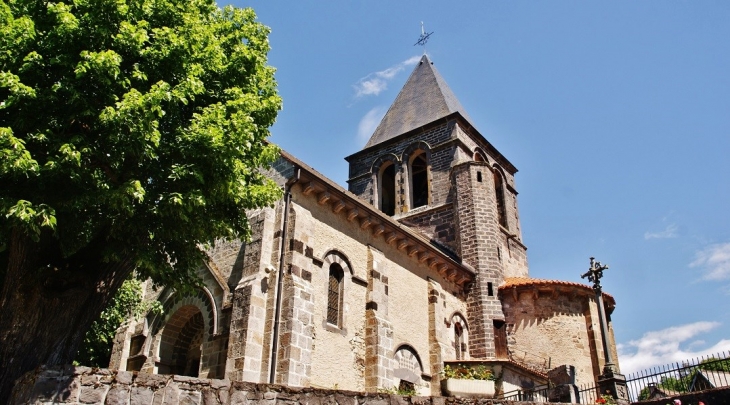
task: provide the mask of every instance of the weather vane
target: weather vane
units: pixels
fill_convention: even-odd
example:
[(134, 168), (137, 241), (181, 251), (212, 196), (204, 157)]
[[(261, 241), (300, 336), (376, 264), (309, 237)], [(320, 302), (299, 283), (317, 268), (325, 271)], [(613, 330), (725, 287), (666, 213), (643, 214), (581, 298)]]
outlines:
[(426, 33), (424, 29), (424, 24), (422, 20), (421, 25), (421, 34), (418, 40), (414, 45), (414, 46), (419, 45), (426, 47), (425, 46), (429, 38), (433, 33), (434, 32)]

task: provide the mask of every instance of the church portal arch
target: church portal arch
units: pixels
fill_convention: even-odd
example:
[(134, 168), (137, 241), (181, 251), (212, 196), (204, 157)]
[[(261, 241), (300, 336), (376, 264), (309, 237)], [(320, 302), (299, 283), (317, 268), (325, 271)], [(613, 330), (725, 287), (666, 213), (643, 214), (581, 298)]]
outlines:
[(158, 369), (158, 374), (173, 374), (197, 377), (199, 372), (202, 354), (202, 346), (206, 333), (203, 315), (199, 308), (193, 305), (185, 305), (177, 310), (169, 319), (162, 332), (160, 342)]
[(156, 350), (151, 350), (159, 360), (155, 362), (154, 372), (158, 374), (174, 374), (198, 377), (201, 363), (206, 354), (204, 347), (216, 330), (215, 304), (212, 300), (209, 292), (204, 290), (198, 290), (194, 295), (184, 295), (174, 292), (162, 293), (162, 297), (168, 296), (163, 305), (165, 315), (161, 317), (156, 317), (152, 322), (153, 335), (156, 336)]

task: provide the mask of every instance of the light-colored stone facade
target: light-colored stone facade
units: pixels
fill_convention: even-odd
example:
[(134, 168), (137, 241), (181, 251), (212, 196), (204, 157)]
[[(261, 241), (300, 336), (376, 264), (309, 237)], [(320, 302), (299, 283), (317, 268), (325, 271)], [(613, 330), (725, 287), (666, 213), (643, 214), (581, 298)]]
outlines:
[[(444, 97), (449, 107), (423, 118), (423, 124), (396, 134), (388, 133), (397, 117), (386, 116), (370, 146), (346, 158), (350, 163), (349, 191), (340, 187), (285, 151), (268, 174), (284, 189), (284, 197), (272, 207), (248, 213), (253, 233), (249, 242), (221, 241), (207, 250), (209, 260), (199, 268), (204, 287), (192, 295), (183, 295), (169, 289), (148, 289), (146, 299), (161, 301), (166, 313), (128, 322), (117, 334), (111, 368), (293, 386), (373, 392), (385, 389), (412, 389), (422, 395), (439, 395), (443, 362), (477, 360), (505, 368), (497, 385), (512, 389), (546, 381), (548, 369), (563, 365), (575, 366), (578, 383), (594, 382), (603, 367), (603, 352), (596, 308), (591, 288), (580, 284), (530, 279), (517, 205), (516, 168), (472, 126), (448, 88), (429, 88), (443, 82), (425, 57), (401, 92), (421, 97)], [(397, 105), (388, 112), (407, 112), (409, 106)], [(607, 300), (609, 315), (615, 304), (610, 296)], [(611, 334), (609, 348), (616, 351)]]

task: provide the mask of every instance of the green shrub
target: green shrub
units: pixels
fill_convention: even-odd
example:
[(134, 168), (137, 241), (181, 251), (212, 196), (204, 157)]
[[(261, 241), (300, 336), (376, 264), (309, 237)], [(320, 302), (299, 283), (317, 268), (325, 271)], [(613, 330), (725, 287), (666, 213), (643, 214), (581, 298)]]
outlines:
[(454, 365), (446, 365), (442, 372), (444, 378), (464, 379), (475, 380), (495, 380), (495, 376), (491, 368), (485, 365), (476, 365), (456, 364)]

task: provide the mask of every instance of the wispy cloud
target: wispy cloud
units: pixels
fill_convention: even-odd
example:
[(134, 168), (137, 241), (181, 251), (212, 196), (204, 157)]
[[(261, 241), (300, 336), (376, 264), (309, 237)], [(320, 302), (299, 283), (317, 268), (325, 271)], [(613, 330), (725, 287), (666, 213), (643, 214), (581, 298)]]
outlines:
[(388, 82), (396, 76), (396, 75), (407, 67), (415, 65), (420, 60), (420, 56), (414, 56), (406, 60), (384, 70), (368, 74), (368, 75), (362, 78), (353, 86), (355, 89), (357, 98), (369, 95), (377, 95), (387, 89)]
[(724, 243), (722, 244), (715, 244), (708, 246), (695, 254), (695, 260), (688, 266), (701, 268), (704, 272), (702, 279), (707, 280), (724, 280), (730, 278), (730, 243)]
[(386, 110), (385, 106), (377, 106), (366, 113), (360, 121), (358, 127), (358, 139), (364, 144), (369, 138), (373, 133), (382, 119), (385, 114)]
[(655, 232), (649, 232), (647, 231), (644, 235), (644, 239), (648, 240), (651, 239), (659, 239), (676, 238), (678, 235), (678, 226), (673, 223), (668, 225), (663, 231)]
[[(703, 321), (667, 328), (662, 330), (646, 332), (640, 339), (631, 341), (625, 344), (618, 344), (619, 362), (622, 373), (627, 374), (637, 372), (652, 367), (673, 363), (730, 350), (730, 340), (722, 339), (710, 347), (703, 349), (694, 349), (705, 345), (701, 338), (703, 334), (712, 330), (719, 326), (719, 322), (711, 322)], [(686, 341), (685, 347), (679, 347)]]

